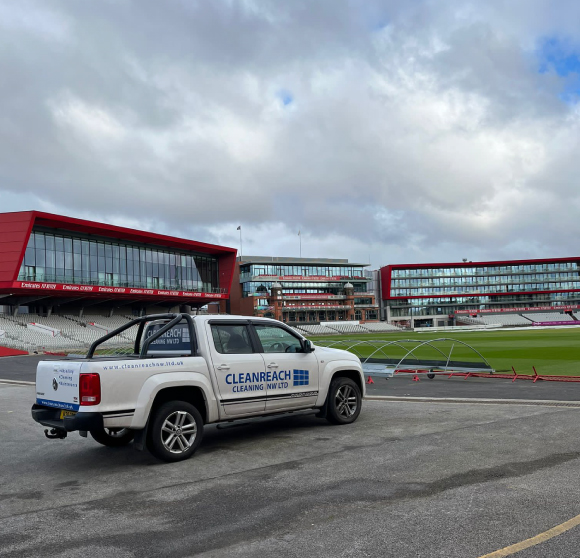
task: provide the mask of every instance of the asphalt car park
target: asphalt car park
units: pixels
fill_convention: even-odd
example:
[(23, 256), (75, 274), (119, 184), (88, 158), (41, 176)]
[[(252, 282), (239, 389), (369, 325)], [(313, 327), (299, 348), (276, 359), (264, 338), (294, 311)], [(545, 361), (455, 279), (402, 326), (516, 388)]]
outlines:
[[(491, 404), (420, 401), (367, 400), (358, 422), (348, 426), (332, 426), (309, 413), (207, 427), (203, 444), (192, 459), (171, 465), (128, 447), (113, 450), (73, 434), (65, 440), (48, 440), (29, 416), (34, 394), (33, 386), (1, 384), (0, 393), (0, 556), (308, 556), (479, 557), (524, 541), (562, 524), (580, 514), (580, 445), (577, 432), (580, 409), (553, 404)], [(580, 528), (572, 528), (518, 552), (517, 557), (578, 556)], [(471, 382), (455, 379), (412, 382), (407, 378), (379, 382), (403, 390)]]
[[(576, 401), (580, 404), (580, 383), (552, 382), (542, 381), (535, 383), (529, 380), (518, 379), (514, 382), (510, 379), (475, 378), (449, 377), (439, 374), (432, 380), (422, 374), (419, 382), (412, 382), (413, 374), (401, 374), (389, 379), (375, 377), (372, 384), (367, 385), (367, 395), (372, 396), (445, 398), (467, 398), (510, 399)], [(34, 382), (37, 364), (41, 360), (51, 359), (56, 360), (63, 357), (47, 355), (33, 355), (21, 357), (0, 358), (0, 380), (10, 380), (18, 382)]]

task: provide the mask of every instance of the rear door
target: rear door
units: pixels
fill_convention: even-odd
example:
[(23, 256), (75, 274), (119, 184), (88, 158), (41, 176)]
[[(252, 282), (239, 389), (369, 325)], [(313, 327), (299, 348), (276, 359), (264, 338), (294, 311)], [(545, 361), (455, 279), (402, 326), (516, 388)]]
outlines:
[(285, 410), (314, 406), (318, 396), (319, 374), (319, 364), (314, 352), (304, 353), (301, 338), (284, 327), (273, 324), (254, 322), (253, 327), (259, 341), (259, 347), (265, 362), (266, 372), (266, 386), (267, 390), (266, 411)]
[(80, 403), (79, 400), (79, 383), (80, 373), (83, 363), (72, 361), (40, 361), (38, 364), (36, 378), (36, 403), (40, 405), (56, 408), (69, 411), (78, 411)]
[(213, 369), (219, 390), (220, 405), (222, 413), (227, 416), (236, 416), (252, 414), (259, 414), (265, 410), (266, 390), (266, 379), (264, 359), (258, 351), (249, 329), (249, 321), (230, 321), (216, 320), (209, 322), (209, 339)]

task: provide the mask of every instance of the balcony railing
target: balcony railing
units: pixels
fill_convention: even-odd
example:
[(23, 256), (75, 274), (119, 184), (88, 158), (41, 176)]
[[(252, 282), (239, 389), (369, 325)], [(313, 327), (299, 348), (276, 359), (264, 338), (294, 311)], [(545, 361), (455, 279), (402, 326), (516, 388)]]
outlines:
[(372, 278), (357, 276), (345, 276), (341, 275), (329, 276), (308, 276), (290, 275), (286, 276), (272, 275), (257, 275), (246, 273), (244, 274), (240, 274), (240, 283), (252, 281), (281, 282), (309, 282), (322, 283), (326, 281), (339, 282), (351, 281), (362, 282), (360, 281), (368, 282), (372, 280)]
[(352, 308), (350, 306), (340, 305), (316, 306), (312, 306), (302, 305), (300, 306), (286, 306), (282, 307), (282, 312), (307, 311), (335, 310), (348, 310)]

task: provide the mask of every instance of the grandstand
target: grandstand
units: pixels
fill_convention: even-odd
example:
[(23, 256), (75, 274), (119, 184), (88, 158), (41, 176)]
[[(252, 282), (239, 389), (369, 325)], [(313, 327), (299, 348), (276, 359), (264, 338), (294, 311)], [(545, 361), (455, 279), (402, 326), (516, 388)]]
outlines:
[(326, 323), (325, 325), (329, 328), (333, 330), (335, 334), (338, 333), (349, 333), (347, 334), (356, 333), (368, 333), (368, 330), (362, 327), (358, 324), (350, 323), (345, 323), (338, 322), (334, 323)]
[[(86, 316), (82, 318), (69, 315), (62, 316), (52, 315), (48, 317), (43, 317), (36, 314), (18, 314), (14, 315), (0, 314), (0, 331), (5, 331), (0, 340), (0, 346), (31, 352), (44, 352), (79, 350), (85, 349), (92, 343), (110, 331), (128, 322), (131, 318), (127, 316)], [(131, 332), (125, 332), (108, 341), (106, 345), (126, 344), (132, 340)]]
[(401, 331), (401, 328), (398, 327), (386, 322), (373, 322), (369, 323), (365, 323), (360, 325), (370, 332), (384, 332)]
[(526, 313), (521, 315), (534, 322), (558, 322), (577, 321), (576, 319), (568, 314), (549, 312), (551, 313)]
[(322, 325), (302, 325), (298, 326), (293, 326), (297, 331), (303, 335), (336, 335), (336, 331), (332, 329)]
[(491, 315), (482, 315), (477, 317), (478, 324), (487, 325), (495, 325), (499, 327), (529, 326), (531, 326), (531, 321), (524, 317), (518, 314), (495, 314)]
[[(92, 343), (104, 335), (130, 321), (133, 317), (126, 315), (105, 316), (101, 315), (86, 315), (81, 317), (69, 314), (44, 317), (37, 314), (22, 314), (12, 315), (0, 314), (0, 346), (31, 352), (70, 352), (86, 350)], [(498, 314), (471, 316), (457, 316), (457, 321), (462, 324), (496, 327), (529, 327), (535, 322), (563, 322), (580, 323), (574, 316), (555, 312), (550, 313)], [(401, 331), (401, 328), (385, 322), (376, 322), (360, 324), (349, 322), (326, 322), (325, 325), (317, 324), (302, 324), (294, 326), (295, 330), (303, 335), (310, 336), (381, 333)], [(109, 346), (129, 345), (133, 341), (134, 331), (126, 331), (105, 342)]]
[(382, 332), (400, 332), (401, 328), (395, 326), (385, 322), (376, 322), (360, 324), (338, 322), (330, 323), (326, 322), (325, 325), (298, 325), (293, 328), (303, 335), (334, 335), (346, 333), (351, 334)]
[(572, 315), (556, 312), (532, 313), (512, 314), (504, 313), (480, 315), (476, 317), (458, 315), (456, 316), (458, 323), (473, 325), (484, 325), (502, 327), (525, 327), (530, 326), (535, 322), (570, 322), (572, 323), (577, 322), (580, 326), (580, 322)]

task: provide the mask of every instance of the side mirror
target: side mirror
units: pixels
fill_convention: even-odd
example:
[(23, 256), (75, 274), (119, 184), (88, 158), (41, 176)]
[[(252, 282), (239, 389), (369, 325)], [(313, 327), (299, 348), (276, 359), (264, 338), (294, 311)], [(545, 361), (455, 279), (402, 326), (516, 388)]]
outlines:
[(305, 353), (309, 353), (314, 351), (314, 347), (312, 345), (311, 341), (307, 339), (306, 338), (303, 342), (303, 349)]

